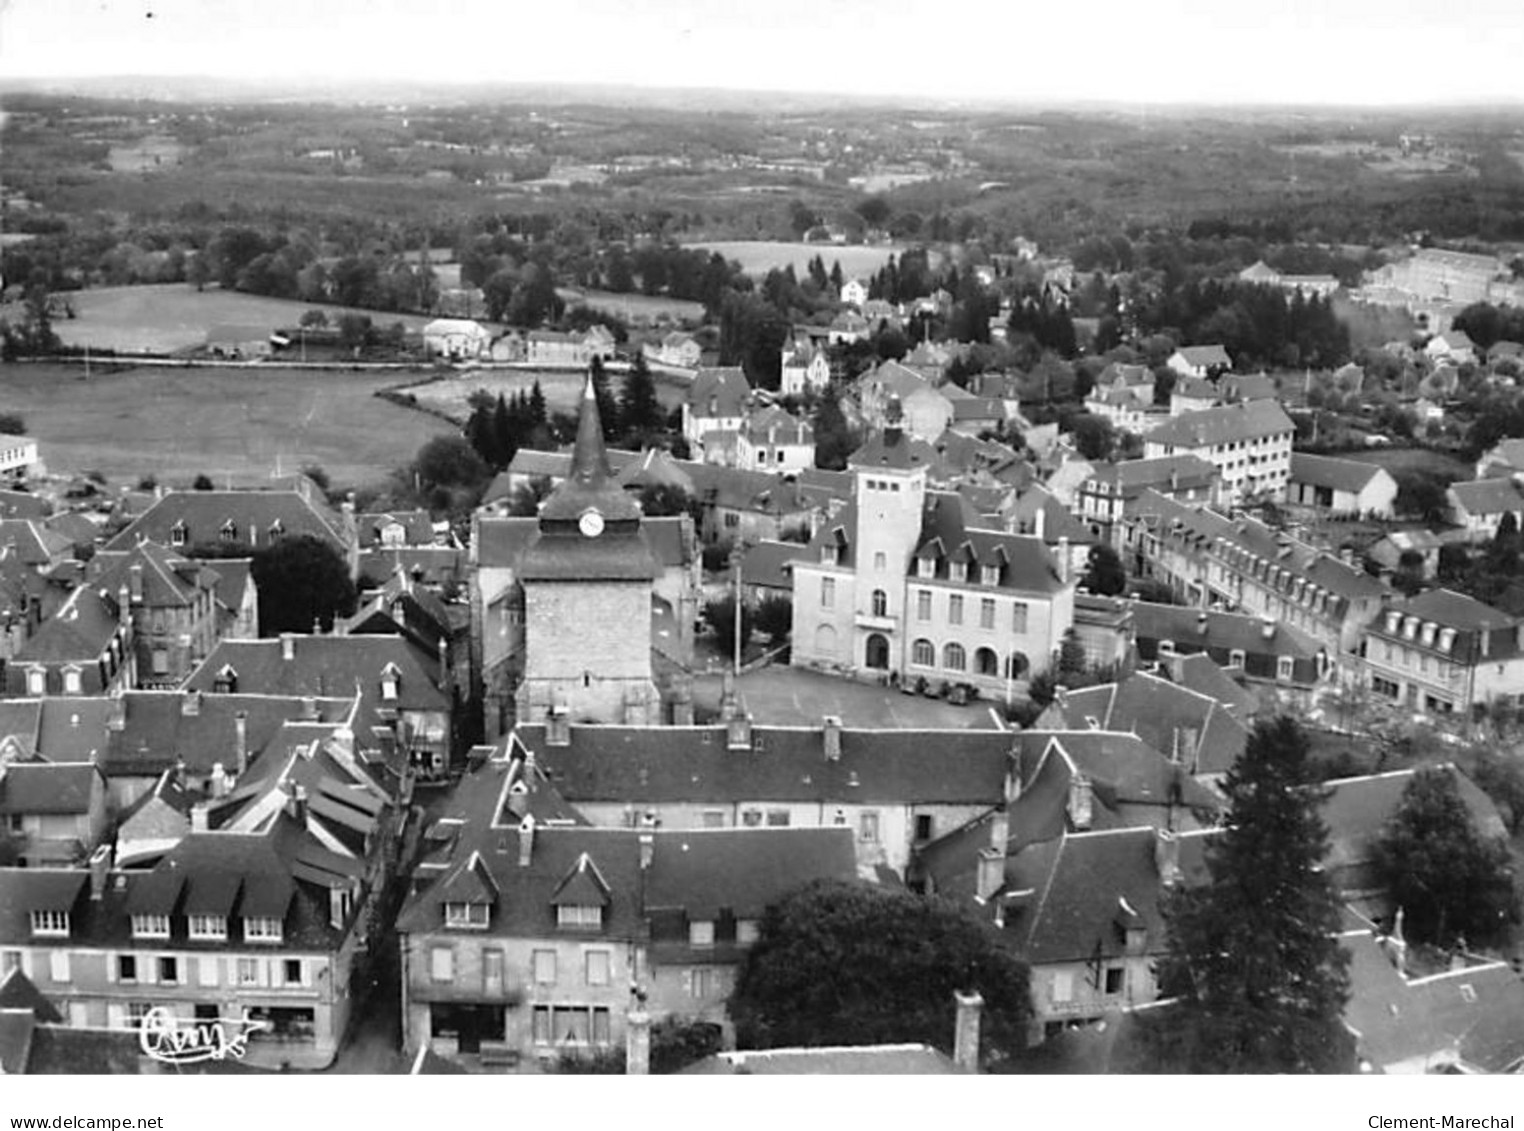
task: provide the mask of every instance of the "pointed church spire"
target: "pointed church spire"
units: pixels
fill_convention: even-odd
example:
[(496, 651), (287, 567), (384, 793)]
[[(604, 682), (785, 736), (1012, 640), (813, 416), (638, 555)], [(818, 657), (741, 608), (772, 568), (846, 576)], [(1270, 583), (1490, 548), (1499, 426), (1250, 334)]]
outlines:
[(611, 473), (606, 450), (591, 368), (586, 381), (580, 406), (578, 428), (573, 454), (570, 478), (582, 484), (594, 485), (610, 477)]

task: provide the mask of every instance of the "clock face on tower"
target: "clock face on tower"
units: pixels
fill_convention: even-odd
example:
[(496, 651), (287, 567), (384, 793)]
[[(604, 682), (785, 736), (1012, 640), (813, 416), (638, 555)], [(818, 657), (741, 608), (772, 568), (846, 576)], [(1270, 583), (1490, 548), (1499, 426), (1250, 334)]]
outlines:
[(582, 514), (578, 522), (579, 530), (585, 537), (592, 538), (597, 537), (604, 530), (604, 522), (602, 516), (595, 510), (590, 509)]

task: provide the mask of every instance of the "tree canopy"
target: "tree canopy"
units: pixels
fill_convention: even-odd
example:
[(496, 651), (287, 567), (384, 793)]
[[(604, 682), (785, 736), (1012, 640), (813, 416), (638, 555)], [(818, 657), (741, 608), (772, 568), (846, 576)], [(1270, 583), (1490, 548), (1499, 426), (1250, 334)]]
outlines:
[(325, 632), (331, 630), (335, 616), (349, 616), (356, 608), (356, 590), (343, 557), (329, 544), (309, 535), (297, 535), (284, 538), (271, 547), (256, 552), (252, 557), (251, 572), (258, 594), (260, 630), (266, 637), (283, 632), (310, 633), (318, 623)]
[(1257, 723), (1243, 755), (1226, 776), (1225, 790), (1231, 806), (1228, 830), (1210, 841), (1206, 857), (1209, 881), (1180, 890), (1168, 903), (1170, 952), (1161, 969), (1161, 990), (1178, 999), (1167, 1024), (1159, 1026), (1153, 1055), (1165, 1070), (1191, 1072), (1320, 1073), (1350, 1071), (1354, 1046), (1340, 1019), (1348, 996), (1347, 956), (1338, 943), (1339, 903), (1320, 865), (1326, 853), (1327, 832), (1316, 810), (1320, 798), (1311, 784), (1308, 739), (1294, 720), (1283, 716)]
[(1086, 571), (1080, 583), (1092, 593), (1108, 596), (1120, 595), (1125, 589), (1127, 578), (1121, 559), (1116, 550), (1106, 543), (1099, 543), (1089, 551)]
[(994, 928), (949, 902), (900, 890), (836, 881), (816, 881), (769, 908), (739, 972), (730, 1007), (742, 1048), (923, 1042), (950, 1052), (954, 1036), (955, 992), (977, 990), (985, 1000), (981, 1028), (981, 1053), (994, 1061), (1023, 1049), (1031, 1013), (1027, 969), (1007, 948)]
[(1485, 837), (1476, 826), (1460, 794), (1455, 771), (1445, 768), (1420, 768), (1405, 789), (1401, 803), (1375, 846), (1374, 862), (1395, 903), (1404, 909), (1407, 935), (1412, 941), (1450, 945), (1462, 936), (1470, 942), (1490, 942), (1520, 918), (1508, 846), (1502, 837)]

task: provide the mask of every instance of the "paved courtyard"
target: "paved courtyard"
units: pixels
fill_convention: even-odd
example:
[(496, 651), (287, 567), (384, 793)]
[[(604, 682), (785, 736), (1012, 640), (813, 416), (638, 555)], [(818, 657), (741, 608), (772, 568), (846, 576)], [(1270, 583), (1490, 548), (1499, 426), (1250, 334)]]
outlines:
[[(747, 710), (760, 725), (817, 725), (826, 714), (840, 716), (847, 727), (991, 729), (995, 724), (990, 713), (993, 702), (980, 699), (965, 706), (955, 706), (946, 701), (905, 694), (897, 690), (783, 666), (772, 666), (740, 676), (739, 687)], [(697, 674), (693, 685), (697, 716), (709, 719), (718, 713), (722, 689), (721, 674)]]

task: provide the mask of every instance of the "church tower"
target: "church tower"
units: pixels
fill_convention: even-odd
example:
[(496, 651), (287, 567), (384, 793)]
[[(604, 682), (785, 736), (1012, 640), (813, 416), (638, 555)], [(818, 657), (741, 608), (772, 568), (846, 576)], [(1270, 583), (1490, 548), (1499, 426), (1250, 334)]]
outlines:
[(540, 507), (537, 536), (525, 551), (518, 571), (524, 594), (525, 654), (524, 675), (517, 693), (517, 718), (536, 724), (551, 718), (637, 725), (660, 723), (659, 697), (652, 678), (651, 639), (653, 581), (659, 569), (642, 531), (640, 506), (612, 480), (591, 377), (584, 388), (571, 470), (566, 478)]
[(906, 586), (912, 558), (921, 537), (928, 467), (935, 459), (935, 449), (905, 432), (901, 404), (896, 396), (888, 402), (885, 428), (850, 458), (856, 519), (854, 609), (857, 629), (854, 650), (854, 667), (876, 671), (903, 670)]

